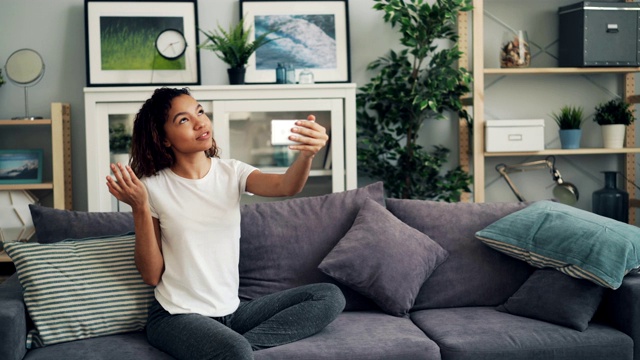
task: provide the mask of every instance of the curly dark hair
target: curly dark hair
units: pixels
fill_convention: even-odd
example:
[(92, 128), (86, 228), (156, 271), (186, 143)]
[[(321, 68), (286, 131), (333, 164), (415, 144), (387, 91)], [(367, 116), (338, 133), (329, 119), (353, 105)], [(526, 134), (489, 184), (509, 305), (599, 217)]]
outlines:
[[(173, 165), (175, 161), (175, 156), (172, 149), (163, 144), (166, 136), (164, 127), (171, 105), (172, 100), (177, 97), (183, 95), (192, 96), (187, 88), (180, 89), (163, 87), (155, 90), (152, 96), (143, 105), (135, 117), (133, 128), (133, 135), (131, 149), (131, 166), (135, 174), (140, 178), (144, 176), (148, 177), (154, 175), (158, 172)], [(215, 140), (213, 140), (212, 147), (204, 152), (210, 157), (218, 157), (218, 149)]]

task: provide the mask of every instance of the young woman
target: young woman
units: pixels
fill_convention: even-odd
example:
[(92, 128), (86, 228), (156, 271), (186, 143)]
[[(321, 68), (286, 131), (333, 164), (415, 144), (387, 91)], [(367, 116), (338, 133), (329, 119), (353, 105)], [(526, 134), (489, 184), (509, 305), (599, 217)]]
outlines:
[(300, 143), (289, 148), (300, 151), (298, 157), (284, 174), (265, 174), (250, 165), (234, 160), (220, 159), (211, 128), (212, 124), (200, 105), (186, 89), (159, 88), (144, 104), (134, 120), (131, 166), (111, 163), (112, 176), (107, 176), (107, 186), (112, 195), (132, 207), (136, 234), (135, 261), (144, 281), (155, 287), (155, 300), (150, 308), (146, 335), (152, 345), (179, 359), (253, 359), (253, 350), (276, 346), (308, 337), (328, 325), (344, 308), (345, 300), (339, 289), (331, 284), (313, 284), (273, 294), (248, 302), (240, 302), (238, 295), (239, 280), (240, 196), (246, 192), (264, 196), (289, 196), (300, 192), (306, 182), (313, 157), (327, 142), (326, 130), (310, 115), (307, 120), (298, 121), (290, 139)]

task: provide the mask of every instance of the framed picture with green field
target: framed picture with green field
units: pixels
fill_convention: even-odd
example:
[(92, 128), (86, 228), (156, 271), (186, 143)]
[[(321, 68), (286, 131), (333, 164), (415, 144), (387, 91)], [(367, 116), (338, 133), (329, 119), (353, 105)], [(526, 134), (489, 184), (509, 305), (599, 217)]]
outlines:
[(168, 85), (174, 84), (189, 85), (200, 85), (200, 66), (197, 51), (198, 38), (197, 29), (197, 0), (151, 1), (135, 1), (117, 0), (113, 1), (85, 0), (85, 17), (87, 76), (87, 86)]

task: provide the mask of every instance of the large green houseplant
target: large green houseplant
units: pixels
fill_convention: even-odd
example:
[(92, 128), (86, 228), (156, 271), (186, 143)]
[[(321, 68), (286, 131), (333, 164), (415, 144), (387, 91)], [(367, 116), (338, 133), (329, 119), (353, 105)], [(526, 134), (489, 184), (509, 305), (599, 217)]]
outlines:
[[(240, 84), (244, 83), (244, 77), (246, 66), (251, 55), (259, 48), (276, 39), (269, 37), (275, 30), (268, 31), (255, 37), (251, 42), (249, 36), (253, 27), (244, 28), (244, 19), (241, 19), (235, 26), (231, 25), (227, 31), (218, 24), (218, 28), (211, 31), (200, 30), (207, 38), (198, 48), (212, 51), (223, 61), (230, 66), (228, 71), (231, 84)], [(239, 78), (232, 77), (237, 73)]]
[[(388, 196), (400, 198), (411, 198), (456, 201), (462, 192), (470, 191), (471, 177), (459, 167), (445, 172), (442, 168), (450, 152), (446, 147), (436, 145), (431, 153), (418, 143), (419, 131), (426, 119), (443, 119), (448, 112), (470, 119), (460, 99), (463, 94), (468, 93), (472, 77), (466, 69), (456, 67), (461, 53), (456, 44), (458, 37), (454, 27), (459, 12), (471, 10), (471, 0), (438, 0), (431, 2), (420, 0), (375, 0), (374, 9), (384, 11), (384, 21), (394, 28), (398, 25), (401, 36), (400, 42), (404, 49), (393, 51), (369, 64), (368, 69), (378, 71), (369, 83), (359, 88), (357, 96), (357, 113), (359, 148), (358, 153), (359, 169), (371, 178), (384, 181)], [(443, 40), (449, 41), (450, 47), (437, 46)]]

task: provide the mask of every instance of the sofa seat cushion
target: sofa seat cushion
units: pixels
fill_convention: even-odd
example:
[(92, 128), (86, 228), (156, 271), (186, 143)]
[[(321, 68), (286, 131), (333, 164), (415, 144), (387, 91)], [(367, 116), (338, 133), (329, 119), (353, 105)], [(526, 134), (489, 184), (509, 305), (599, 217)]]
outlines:
[(458, 308), (423, 310), (412, 313), (411, 318), (425, 333), (439, 345), (444, 360), (484, 360), (543, 359), (547, 360), (576, 359), (589, 360), (614, 359), (618, 360), (633, 359), (633, 340), (627, 335), (613, 328), (594, 322), (583, 332), (538, 320), (531, 319), (497, 311), (491, 307), (469, 307), (467, 308)]
[(148, 342), (144, 332), (135, 332), (80, 340), (57, 344), (29, 351), (23, 360), (111, 360), (115, 359), (120, 360), (171, 360), (174, 358), (167, 354), (151, 346)]
[(344, 312), (335, 320), (320, 332), (308, 338), (292, 343), (255, 352), (255, 360), (262, 360), (302, 359), (309, 360), (338, 360), (342, 359), (355, 360), (382, 360), (395, 359), (430, 360), (441, 359), (439, 347), (407, 318), (394, 317), (381, 312), (364, 311), (360, 312)]
[(450, 253), (448, 259), (437, 268), (422, 286), (412, 310), (435, 308), (473, 306), (496, 306), (505, 302), (527, 279), (534, 269), (530, 265), (490, 248), (474, 237), (475, 233), (501, 218), (518, 210), (525, 208), (527, 204), (518, 202), (508, 203), (450, 203), (420, 200), (402, 199), (387, 199), (386, 204), (387, 209), (403, 222), (427, 235)]

